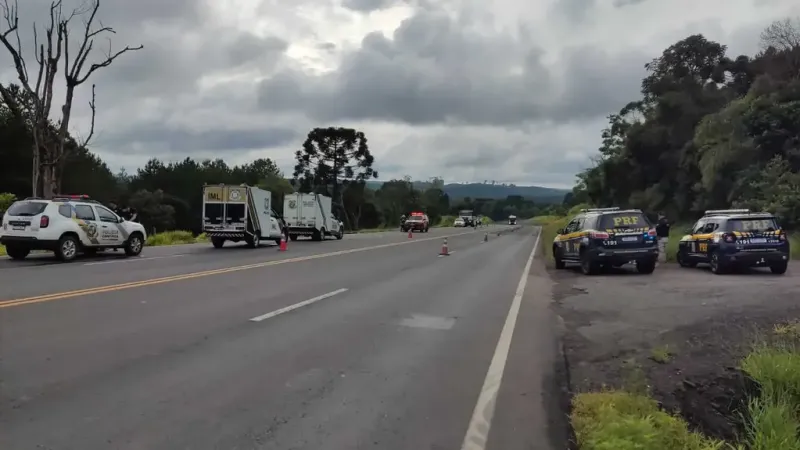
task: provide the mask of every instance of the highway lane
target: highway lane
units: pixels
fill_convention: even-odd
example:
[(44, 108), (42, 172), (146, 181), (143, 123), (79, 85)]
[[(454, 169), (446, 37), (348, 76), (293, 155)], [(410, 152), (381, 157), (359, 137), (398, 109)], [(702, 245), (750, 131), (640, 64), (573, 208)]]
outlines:
[[(0, 412), (0, 448), (114, 449), (332, 449), (379, 448), (386, 449), (459, 448), (466, 432), (536, 236), (529, 229), (493, 237), (485, 244), (471, 236), (450, 257), (436, 257), (441, 243), (434, 240), (160, 284), (0, 309), (3, 396)], [(489, 449), (546, 449), (549, 415), (544, 409), (555, 345), (548, 331), (547, 295), (537, 295), (538, 283), (534, 281), (521, 300), (519, 331), (524, 341), (513, 340), (499, 397)], [(250, 320), (287, 306), (337, 291), (334, 296), (258, 322)]]
[(253, 249), (240, 245), (227, 245), (221, 249), (215, 249), (209, 244), (146, 248), (141, 257), (128, 258), (111, 255), (83, 259), (68, 263), (53, 263), (52, 257), (47, 264), (5, 260), (0, 266), (0, 308), (4, 301), (61, 292), (171, 277), (213, 270), (234, 270), (238, 267), (302, 258), (307, 258), (339, 252), (359, 252), (382, 246), (393, 245), (414, 245), (433, 241), (441, 244), (443, 238), (449, 236), (450, 246), (458, 246), (462, 243), (479, 241), (485, 232), (494, 233), (507, 231), (511, 228), (503, 225), (478, 230), (451, 228), (433, 229), (428, 233), (417, 233), (410, 240), (405, 233), (373, 233), (353, 236), (371, 236), (355, 238), (348, 236), (341, 240), (329, 240), (318, 242), (302, 240), (290, 243), (288, 252), (278, 252), (275, 244)]

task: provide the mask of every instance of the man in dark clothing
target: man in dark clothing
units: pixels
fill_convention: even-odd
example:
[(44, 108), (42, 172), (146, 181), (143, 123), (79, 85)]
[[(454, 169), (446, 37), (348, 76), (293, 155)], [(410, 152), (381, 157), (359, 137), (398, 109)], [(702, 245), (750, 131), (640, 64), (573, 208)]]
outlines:
[(659, 255), (659, 259), (662, 263), (666, 261), (666, 247), (668, 242), (670, 231), (670, 224), (668, 220), (663, 213), (659, 213), (658, 222), (656, 228), (658, 243)]

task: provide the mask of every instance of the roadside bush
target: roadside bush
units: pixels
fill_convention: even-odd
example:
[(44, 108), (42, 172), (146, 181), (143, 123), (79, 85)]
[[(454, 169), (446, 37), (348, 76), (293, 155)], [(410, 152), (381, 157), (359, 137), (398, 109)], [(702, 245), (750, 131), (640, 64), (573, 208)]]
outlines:
[(436, 227), (452, 227), (456, 217), (450, 215), (446, 215), (441, 217), (439, 223), (433, 226)]
[(619, 391), (608, 391), (578, 394), (573, 400), (571, 418), (578, 446), (582, 450), (642, 450), (646, 449), (671, 450), (718, 450), (731, 447), (720, 441), (707, 438), (700, 434), (690, 431), (686, 422), (659, 409), (656, 401), (642, 395)]
[(148, 236), (146, 244), (148, 246), (155, 246), (174, 245), (195, 243), (201, 241), (207, 240), (204, 234), (196, 237), (190, 231), (177, 230), (175, 231), (169, 231), (158, 233)]
[(548, 264), (552, 263), (552, 243), (559, 230), (565, 227), (569, 221), (569, 216), (564, 217), (556, 216), (539, 216), (533, 218), (533, 224), (541, 227), (541, 245), (543, 249), (545, 260)]
[(4, 246), (0, 245), (0, 256), (6, 256), (7, 254), (6, 250)]

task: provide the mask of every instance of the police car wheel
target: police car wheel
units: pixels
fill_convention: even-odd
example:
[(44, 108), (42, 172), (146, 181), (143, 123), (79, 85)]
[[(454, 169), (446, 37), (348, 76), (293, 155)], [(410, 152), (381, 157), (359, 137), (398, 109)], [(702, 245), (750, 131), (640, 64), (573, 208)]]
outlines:
[(79, 244), (77, 238), (71, 235), (66, 235), (61, 238), (55, 251), (56, 258), (65, 262), (74, 260), (78, 254)]
[(656, 267), (656, 260), (642, 260), (636, 262), (636, 267), (638, 272), (642, 274), (652, 274)]
[(679, 265), (679, 266), (687, 268), (692, 268), (696, 267), (696, 263), (692, 262), (687, 259), (687, 255), (684, 252), (679, 250), (677, 253), (676, 258)]
[(775, 263), (770, 265), (770, 269), (773, 274), (776, 274), (780, 275), (785, 274), (788, 268), (788, 263), (784, 261), (783, 262)]
[(339, 240), (343, 239), (344, 232), (340, 228), (340, 230), (336, 236), (336, 239)]
[(144, 244), (142, 237), (139, 233), (133, 233), (129, 238), (125, 246), (125, 254), (128, 256), (138, 256), (141, 252), (143, 248)]
[(30, 253), (30, 249), (25, 247), (17, 246), (10, 246), (6, 247), (6, 252), (9, 257), (16, 260), (21, 260), (27, 257)]
[(717, 274), (722, 274), (726, 272), (726, 268), (720, 259), (718, 254), (719, 253), (715, 252), (710, 255), (709, 263), (712, 273)]
[(597, 273), (599, 268), (597, 263), (593, 261), (588, 256), (581, 256), (581, 268), (582, 272), (586, 275), (593, 275)]
[(560, 251), (556, 246), (553, 251), (554, 258), (555, 268), (560, 270), (566, 268), (566, 264), (562, 258)]

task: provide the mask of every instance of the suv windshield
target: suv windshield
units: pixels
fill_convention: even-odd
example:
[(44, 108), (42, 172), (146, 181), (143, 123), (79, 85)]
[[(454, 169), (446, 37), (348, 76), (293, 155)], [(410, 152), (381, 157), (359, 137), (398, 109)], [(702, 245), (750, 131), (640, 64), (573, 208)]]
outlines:
[(601, 216), (598, 228), (601, 229), (615, 229), (638, 228), (643, 228), (651, 226), (649, 222), (642, 212), (621, 212), (619, 213), (606, 214)]
[(775, 219), (770, 217), (762, 217), (758, 218), (732, 218), (727, 221), (727, 227), (728, 231), (738, 231), (742, 232), (753, 231), (774, 231), (779, 228)]
[(423, 217), (421, 216), (411, 216), (407, 218), (407, 221), (422, 221), (423, 219)]
[(47, 203), (43, 202), (27, 201), (19, 201), (21, 202), (16, 202), (10, 206), (6, 213), (10, 216), (34, 216), (40, 214), (45, 210)]

